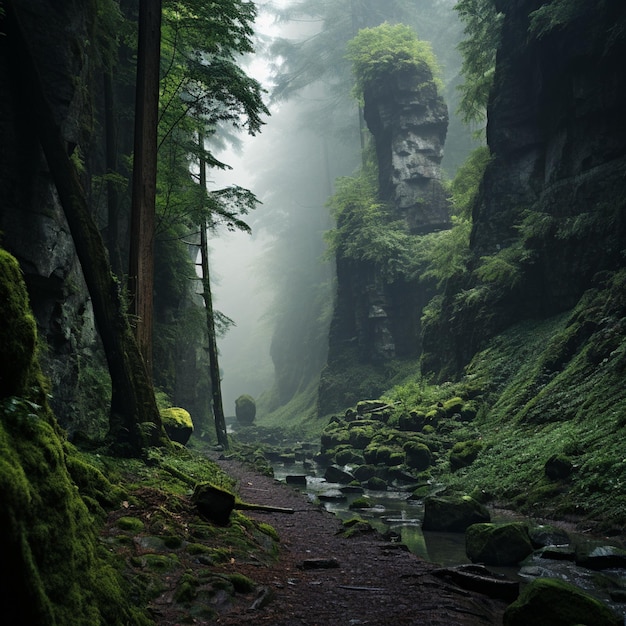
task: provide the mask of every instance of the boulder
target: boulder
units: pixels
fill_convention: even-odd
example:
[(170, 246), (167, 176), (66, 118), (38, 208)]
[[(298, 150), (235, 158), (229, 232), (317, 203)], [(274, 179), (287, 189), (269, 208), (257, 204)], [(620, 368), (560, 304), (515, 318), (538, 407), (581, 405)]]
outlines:
[(580, 566), (595, 570), (599, 570), (617, 568), (626, 568), (626, 550), (610, 545), (588, 545), (578, 547), (576, 555), (576, 564)]
[(224, 525), (228, 524), (231, 513), (235, 505), (235, 496), (231, 493), (208, 483), (201, 483), (196, 486), (192, 497), (192, 501), (201, 515), (219, 525)]
[(170, 439), (175, 442), (186, 445), (193, 431), (193, 424), (191, 416), (187, 410), (177, 407), (169, 407), (171, 408), (161, 409), (160, 411), (163, 427)]
[(503, 626), (527, 626), (531, 624), (535, 626), (572, 626), (578, 624), (610, 626), (622, 626), (624, 620), (615, 614), (610, 608), (597, 599), (570, 584), (560, 580), (540, 578), (531, 582), (522, 592), (519, 598), (506, 609), (503, 618)]
[(469, 559), (475, 563), (479, 562), (489, 565), (496, 565), (500, 566), (517, 564), (532, 553), (533, 549), (528, 532), (527, 524), (520, 522), (502, 524), (480, 523), (468, 527), (466, 531), (466, 553)]
[(537, 548), (552, 546), (568, 546), (571, 542), (570, 537), (566, 531), (560, 528), (550, 525), (531, 525), (528, 530), (531, 541), (534, 547)]
[(452, 532), (463, 532), (470, 526), (474, 524), (489, 522), (491, 518), (489, 512), (486, 507), (470, 497), (457, 495), (458, 496), (435, 496), (427, 497), (424, 502), (424, 518), (422, 526), (423, 530), (428, 530)]
[(327, 467), (324, 475), (324, 479), (328, 482), (344, 484), (348, 484), (355, 480), (355, 476), (351, 473), (346, 471), (339, 467), (335, 465), (331, 465)]

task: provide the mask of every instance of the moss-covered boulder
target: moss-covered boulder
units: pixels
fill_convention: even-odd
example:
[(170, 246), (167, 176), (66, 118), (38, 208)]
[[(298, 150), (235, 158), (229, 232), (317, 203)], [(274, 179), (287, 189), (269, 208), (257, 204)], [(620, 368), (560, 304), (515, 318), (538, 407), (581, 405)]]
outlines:
[(243, 394), (235, 400), (235, 414), (237, 421), (240, 425), (249, 426), (254, 422), (256, 415), (256, 404), (254, 398), (247, 394)]
[(468, 441), (456, 442), (453, 446), (450, 452), (450, 464), (452, 471), (471, 465), (477, 457), (483, 446), (482, 442), (479, 440), (470, 440)]
[(199, 513), (211, 521), (219, 525), (227, 525), (235, 505), (235, 497), (232, 493), (208, 483), (201, 483), (195, 486), (192, 500)]
[(191, 416), (185, 409), (177, 407), (170, 407), (160, 411), (163, 426), (167, 434), (171, 440), (181, 444), (186, 445), (193, 432), (194, 428)]
[(406, 414), (402, 414), (398, 420), (398, 427), (400, 431), (420, 432), (425, 424), (426, 416), (424, 412), (413, 410)]
[(485, 523), (490, 521), (490, 514), (486, 507), (469, 496), (465, 495), (456, 495), (454, 496), (435, 496), (427, 497), (424, 502), (424, 517), (422, 527), (425, 530), (452, 532), (464, 532), (469, 526), (479, 523)]
[(527, 524), (519, 522), (502, 524), (480, 523), (468, 527), (465, 532), (466, 546), (466, 553), (471, 562), (501, 566), (517, 564), (533, 552), (533, 548), (530, 538)]
[(434, 459), (428, 446), (419, 442), (407, 442), (403, 447), (405, 454), (405, 463), (410, 468), (419, 471), (423, 471), (430, 467)]
[(524, 589), (519, 598), (506, 609), (503, 619), (504, 626), (563, 626), (585, 625), (618, 626), (623, 625), (623, 619), (615, 614), (612, 610), (600, 601), (572, 585), (561, 580), (540, 578), (533, 581)]

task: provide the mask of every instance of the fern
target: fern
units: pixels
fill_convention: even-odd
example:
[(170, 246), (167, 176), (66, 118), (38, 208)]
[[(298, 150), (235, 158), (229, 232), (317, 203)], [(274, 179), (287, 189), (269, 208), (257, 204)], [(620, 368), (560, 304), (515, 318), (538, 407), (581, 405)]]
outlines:
[(551, 32), (557, 29), (563, 28), (572, 21), (582, 16), (587, 12), (594, 9), (592, 2), (591, 4), (586, 0), (552, 0), (552, 2), (544, 4), (538, 9), (530, 13), (530, 21), (529, 32), (539, 40)]

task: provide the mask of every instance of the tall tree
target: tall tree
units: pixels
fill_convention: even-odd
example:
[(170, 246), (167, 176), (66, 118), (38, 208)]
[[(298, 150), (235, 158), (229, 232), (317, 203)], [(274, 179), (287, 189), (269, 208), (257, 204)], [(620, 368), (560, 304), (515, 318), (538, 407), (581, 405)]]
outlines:
[(130, 260), (129, 269), (130, 312), (134, 315), (136, 338), (150, 375), (152, 371), (152, 338), (153, 316), (155, 206), (156, 191), (159, 102), (160, 45), (161, 35), (161, 0), (140, 0), (139, 12), (134, 151), (132, 189)]
[(148, 445), (156, 445), (162, 440), (161, 419), (156, 405), (152, 383), (133, 336), (122, 304), (119, 286), (111, 271), (105, 246), (96, 224), (91, 215), (81, 183), (47, 99), (45, 88), (21, 24), (19, 12), (11, 4), (7, 13), (7, 36), (15, 70), (16, 92), (22, 95), (24, 110), (29, 110), (69, 226), (92, 302), (96, 322), (102, 340), (112, 382), (112, 394), (110, 415), (109, 438), (117, 451), (124, 454), (137, 455)]

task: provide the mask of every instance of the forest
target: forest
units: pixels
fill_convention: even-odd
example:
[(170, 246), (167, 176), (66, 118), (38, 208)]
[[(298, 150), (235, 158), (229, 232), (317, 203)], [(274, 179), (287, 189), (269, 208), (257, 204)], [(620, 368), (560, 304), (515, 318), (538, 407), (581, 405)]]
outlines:
[[(0, 596), (19, 624), (336, 624), (338, 610), (352, 623), (622, 625), (626, 617), (626, 135), (625, 104), (626, 6), (619, 0), (98, 0), (0, 0), (0, 485)], [(394, 565), (370, 553), (380, 554), (400, 545), (407, 551)], [(453, 557), (435, 557), (446, 540), (459, 543)], [(294, 562), (302, 544), (321, 558)]]

